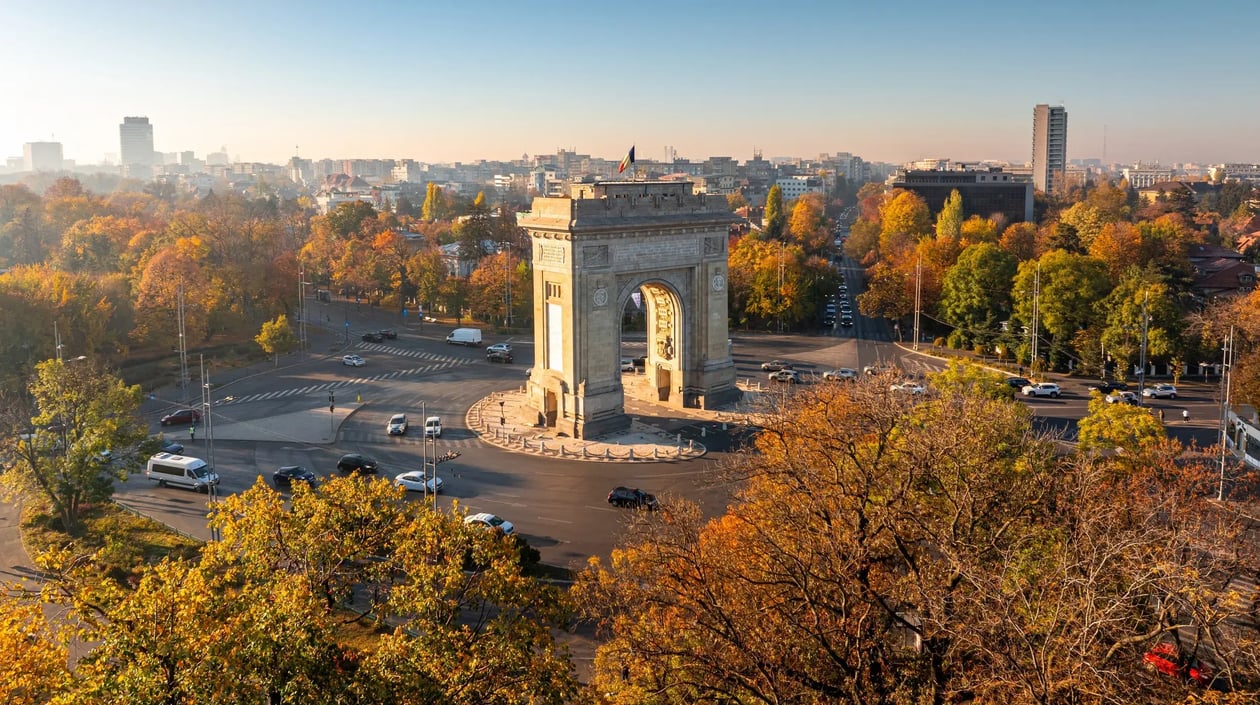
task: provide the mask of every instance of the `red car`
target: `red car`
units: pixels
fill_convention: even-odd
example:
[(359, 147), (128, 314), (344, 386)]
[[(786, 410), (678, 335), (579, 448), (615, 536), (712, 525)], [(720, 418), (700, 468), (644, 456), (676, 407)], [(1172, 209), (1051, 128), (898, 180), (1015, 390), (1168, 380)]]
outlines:
[(1182, 656), (1175, 645), (1171, 643), (1163, 642), (1158, 644), (1143, 655), (1143, 661), (1146, 666), (1163, 674), (1186, 680), (1201, 687), (1206, 687), (1211, 684), (1213, 675), (1211, 669), (1195, 659)]

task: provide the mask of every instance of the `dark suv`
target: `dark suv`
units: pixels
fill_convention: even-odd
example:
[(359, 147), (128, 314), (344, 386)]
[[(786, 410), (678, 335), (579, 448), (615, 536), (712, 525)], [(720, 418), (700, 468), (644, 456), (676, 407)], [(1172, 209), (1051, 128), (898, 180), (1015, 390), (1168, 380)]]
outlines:
[(374, 459), (360, 454), (347, 454), (342, 456), (336, 465), (339, 471), (350, 473), (368, 473), (375, 474), (378, 470), (378, 464)]
[(383, 342), (384, 338), (380, 332), (372, 331), (362, 334), (361, 339), (366, 342), (379, 343)]
[(607, 502), (614, 506), (623, 507), (655, 509), (659, 506), (656, 496), (636, 488), (630, 488), (619, 486), (609, 492)]
[(181, 409), (161, 417), (160, 426), (168, 426), (180, 424), (192, 424), (200, 421), (201, 417), (200, 411), (193, 409)]
[(504, 350), (492, 350), (487, 353), (486, 357), (488, 362), (513, 363), (512, 353)]
[(391, 340), (397, 339), (397, 332), (392, 329), (383, 329), (378, 332), (383, 338)]

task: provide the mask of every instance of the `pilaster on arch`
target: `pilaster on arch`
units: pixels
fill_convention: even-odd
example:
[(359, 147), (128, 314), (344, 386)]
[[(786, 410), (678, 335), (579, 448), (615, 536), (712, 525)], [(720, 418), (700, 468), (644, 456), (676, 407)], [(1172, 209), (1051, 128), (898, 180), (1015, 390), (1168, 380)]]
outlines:
[(620, 321), (627, 299), (643, 286), (649, 298), (648, 377), (658, 401), (672, 406), (712, 408), (738, 397), (727, 335), (727, 231), (733, 219), (722, 197), (693, 194), (690, 182), (607, 182), (574, 187), (572, 198), (535, 198), (532, 209), (518, 219), (534, 241), (535, 361), (527, 391), (538, 422), (582, 438), (628, 427), (620, 369)]

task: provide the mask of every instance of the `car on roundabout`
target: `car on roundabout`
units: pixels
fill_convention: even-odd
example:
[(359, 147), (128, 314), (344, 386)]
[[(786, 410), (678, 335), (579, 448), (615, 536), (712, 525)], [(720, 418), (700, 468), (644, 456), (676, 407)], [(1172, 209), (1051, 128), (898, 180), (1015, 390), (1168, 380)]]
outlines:
[(424, 438), (441, 438), (442, 434), (442, 422), (440, 416), (429, 416), (425, 421)]
[(797, 384), (801, 382), (800, 376), (797, 371), (790, 369), (782, 369), (769, 373), (768, 377), (769, 381), (790, 384)]
[(354, 366), (356, 367), (365, 365), (365, 360), (357, 354), (347, 354), (342, 357), (342, 364), (346, 366)]
[(1140, 405), (1140, 399), (1136, 393), (1129, 391), (1113, 391), (1104, 398), (1106, 402), (1110, 404), (1123, 403), (1131, 405)]
[(365, 342), (380, 343), (384, 341), (384, 337), (379, 331), (370, 331), (365, 333), (361, 336), (361, 340)]
[(771, 360), (773, 361), (763, 362), (760, 367), (762, 371), (766, 371), (775, 372), (783, 370), (792, 370), (793, 364), (787, 361), (781, 360)]
[(408, 471), (395, 476), (394, 483), (408, 491), (412, 491), (437, 494), (442, 491), (444, 483), (441, 477), (426, 478), (422, 471)]
[(191, 424), (194, 424), (200, 421), (202, 416), (199, 410), (190, 408), (186, 408), (175, 411), (160, 418), (160, 425), (165, 426)]
[(654, 510), (660, 505), (655, 495), (644, 491), (638, 488), (630, 488), (619, 485), (609, 492), (607, 500), (610, 505), (617, 507), (627, 507)]
[(494, 352), (512, 353), (512, 346), (508, 343), (497, 343), (487, 346), (486, 350), (487, 354)]
[(302, 466), (294, 465), (283, 466), (274, 471), (272, 476), (273, 482), (277, 487), (291, 487), (295, 483), (304, 483), (313, 488), (317, 483), (317, 477), (314, 472)]
[(1122, 381), (1104, 381), (1091, 384), (1087, 387), (1092, 390), (1096, 390), (1105, 395), (1117, 391), (1124, 391), (1129, 389), (1129, 385)]
[(1035, 383), (1024, 386), (1021, 391), (1024, 396), (1035, 397), (1046, 397), (1057, 398), (1061, 396), (1061, 392), (1060, 388), (1057, 384), (1041, 382), (1043, 383)]
[(1162, 398), (1177, 399), (1177, 389), (1174, 384), (1162, 383), (1142, 389), (1142, 396), (1149, 398)]
[(495, 363), (501, 363), (508, 364), (512, 363), (514, 359), (510, 351), (496, 350), (486, 352), (486, 358), (488, 362)]
[(849, 368), (839, 368), (827, 371), (823, 373), (823, 377), (824, 381), (852, 381), (857, 379), (858, 375), (857, 369)]
[(1005, 380), (1006, 384), (1017, 390), (1021, 390), (1026, 386), (1027, 386), (1033, 383), (1029, 380), (1022, 377), (1010, 377)]
[(926, 391), (926, 387), (918, 382), (910, 381), (904, 381), (904, 382), (892, 384), (889, 388), (890, 391), (905, 392), (914, 395), (923, 395)]
[(397, 332), (393, 329), (383, 329), (377, 332), (385, 339), (392, 340), (398, 339)]
[(400, 413), (392, 415), (386, 425), (387, 435), (405, 435), (408, 428), (408, 420), (405, 414)]
[(337, 463), (337, 470), (348, 473), (368, 473), (375, 474), (378, 470), (378, 465), (375, 460), (367, 456), (356, 453), (344, 454)]
[(514, 525), (510, 522), (490, 513), (482, 513), (470, 514), (464, 518), (464, 523), (468, 525), (473, 525), (482, 527), (500, 532), (505, 535), (510, 535), (514, 533), (515, 529)]
[(635, 372), (636, 368), (632, 358), (620, 358), (620, 372)]

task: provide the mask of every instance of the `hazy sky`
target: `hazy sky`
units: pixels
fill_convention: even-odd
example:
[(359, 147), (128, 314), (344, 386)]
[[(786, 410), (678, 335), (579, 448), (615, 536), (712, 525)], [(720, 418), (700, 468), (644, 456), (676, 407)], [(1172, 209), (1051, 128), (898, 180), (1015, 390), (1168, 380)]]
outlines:
[(21, 154), (24, 142), (54, 139), (63, 143), (66, 157), (87, 164), (119, 150), (118, 124), (129, 114), (151, 118), (157, 151), (193, 150), (201, 157), (222, 147), (244, 160), (282, 162), (297, 151), (305, 158), (411, 158), (429, 162), (510, 159), (564, 148), (617, 160), (633, 142), (640, 158), (663, 158), (668, 145), (687, 158), (805, 156), (848, 151), (875, 162), (928, 158), (1029, 160), (1033, 104), (1064, 104), (1069, 112), (1069, 158), (1102, 158), (1105, 129), (1107, 161), (1260, 162), (1260, 86), (1256, 86), (1255, 28), (1260, 25), (1260, 2), (1253, 0), (1192, 2), (1164, 0), (974, 0), (878, 2), (762, 0), (608, 2), (453, 0), (393, 2), (247, 2), (0, 0), (0, 156)]

